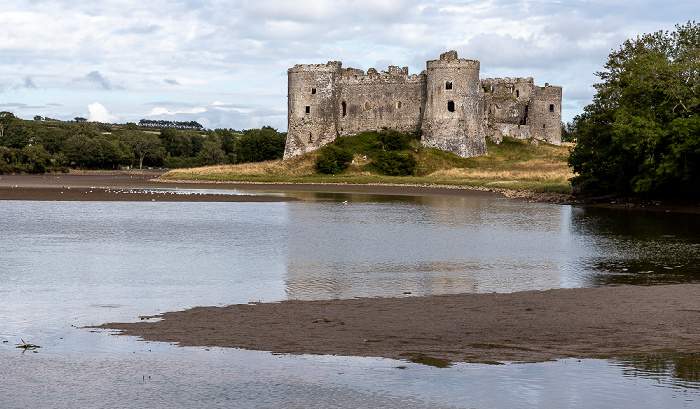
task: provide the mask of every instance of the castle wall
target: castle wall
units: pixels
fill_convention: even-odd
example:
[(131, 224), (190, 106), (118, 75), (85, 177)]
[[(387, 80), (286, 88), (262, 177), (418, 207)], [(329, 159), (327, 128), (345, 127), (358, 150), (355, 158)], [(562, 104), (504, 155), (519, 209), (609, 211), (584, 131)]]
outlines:
[(349, 69), (344, 71), (339, 81), (338, 127), (340, 136), (354, 135), (369, 130), (379, 130), (386, 128), (395, 129), (402, 132), (420, 132), (423, 106), (426, 98), (425, 81), (425, 74), (415, 75), (408, 75), (408, 68), (389, 67), (389, 71), (379, 73), (371, 68), (366, 75), (362, 70)]
[(458, 59), (456, 50), (441, 54), (440, 59), (427, 62), (427, 70), (417, 75), (408, 75), (408, 69), (390, 66), (387, 72), (374, 70), (344, 69), (339, 61), (325, 64), (296, 65), (288, 70), (288, 133), (284, 159), (296, 156), (324, 146), (339, 137), (388, 128), (404, 132), (421, 133), (422, 146), (448, 151), (464, 157), (487, 154), (486, 137), (500, 143), (504, 135), (523, 139), (534, 138), (561, 145), (561, 87), (550, 86), (536, 87), (532, 78), (515, 78), (479, 79), (480, 62), (475, 60)]

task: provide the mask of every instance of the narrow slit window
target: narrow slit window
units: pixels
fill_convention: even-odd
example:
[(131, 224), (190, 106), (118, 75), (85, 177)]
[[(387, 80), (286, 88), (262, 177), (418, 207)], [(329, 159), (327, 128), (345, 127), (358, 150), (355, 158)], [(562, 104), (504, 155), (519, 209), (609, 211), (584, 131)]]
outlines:
[(454, 101), (448, 101), (447, 108), (449, 112), (455, 112), (455, 106)]
[(452, 90), (452, 82), (448, 81), (446, 81), (445, 85), (445, 89), (448, 90)]
[(549, 110), (550, 112), (554, 112), (554, 104), (550, 104), (549, 106)]
[(309, 134), (309, 143), (313, 143), (312, 133), (310, 131)]
[(308, 104), (306, 107), (306, 113), (309, 114), (311, 113), (311, 108)]
[(345, 101), (343, 101), (342, 104), (342, 115), (344, 118), (347, 114), (347, 105)]
[(316, 94), (316, 88), (312, 88), (311, 91), (312, 94)]
[(516, 90), (516, 97), (519, 97), (519, 90)]

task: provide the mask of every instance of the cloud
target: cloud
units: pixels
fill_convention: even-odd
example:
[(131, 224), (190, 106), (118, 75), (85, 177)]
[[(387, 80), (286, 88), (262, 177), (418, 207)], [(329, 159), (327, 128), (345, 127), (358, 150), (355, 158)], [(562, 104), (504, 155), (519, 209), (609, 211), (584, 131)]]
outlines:
[(32, 79), (33, 78), (26, 76), (28, 77), (24, 77), (24, 88), (30, 89), (34, 89), (37, 88)]
[(118, 117), (110, 113), (102, 104), (96, 102), (88, 105), (89, 116), (88, 120), (92, 122), (111, 123), (115, 123), (119, 121)]
[(106, 90), (119, 89), (125, 89), (121, 86), (113, 86), (108, 78), (104, 77), (99, 71), (92, 71), (84, 77), (79, 78), (75, 78), (72, 82), (84, 82), (91, 83), (99, 85), (102, 89)]
[(154, 107), (147, 116), (158, 116), (166, 114), (168, 115), (189, 114), (199, 114), (207, 111), (206, 108), (199, 107), (193, 108), (189, 110), (177, 110), (173, 109), (173, 110), (162, 107)]
[[(460, 57), (480, 60), (482, 77), (533, 76), (538, 84), (546, 82), (563, 86), (570, 113), (579, 113), (593, 95), (590, 86), (596, 79), (591, 73), (602, 70), (609, 51), (635, 35), (670, 29), (697, 13), (697, 4), (688, 0), (667, 0), (662, 8), (653, 0), (626, 1), (478, 0), (309, 0), (297, 3), (286, 0), (213, 0), (92, 2), (89, 7), (71, 0), (15, 0), (3, 5), (0, 24), (0, 92), (17, 103), (14, 114), (29, 119), (36, 115), (67, 119), (86, 115), (85, 107), (97, 100), (118, 110), (123, 120), (136, 121), (149, 115), (163, 115), (170, 119), (207, 117), (212, 126), (241, 129), (258, 124), (286, 128), (287, 69), (294, 65), (342, 61), (344, 67), (387, 69), (388, 65), (408, 66), (412, 74), (425, 69), (425, 61), (439, 58), (439, 54), (450, 49), (458, 50)], [(210, 101), (228, 101), (216, 106)], [(152, 102), (155, 98), (172, 104)]]

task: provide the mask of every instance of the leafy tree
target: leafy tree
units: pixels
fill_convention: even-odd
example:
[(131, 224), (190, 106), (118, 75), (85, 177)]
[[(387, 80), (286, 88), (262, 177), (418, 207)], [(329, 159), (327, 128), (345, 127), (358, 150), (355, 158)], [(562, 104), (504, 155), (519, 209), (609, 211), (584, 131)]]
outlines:
[(661, 31), (625, 41), (619, 49), (611, 53), (605, 67), (606, 71), (597, 73), (602, 82), (593, 86), (597, 91), (592, 104), (585, 107), (583, 114), (576, 117), (569, 130), (579, 143), (571, 150), (569, 164), (578, 175), (572, 179), (572, 185), (584, 193), (609, 193), (632, 194), (662, 197), (685, 197), (700, 196), (700, 25), (689, 22), (684, 25), (677, 25), (674, 33)]
[(129, 144), (136, 158), (139, 162), (139, 170), (143, 167), (144, 160), (147, 158), (154, 162), (161, 160), (166, 154), (165, 149), (162, 142), (158, 136), (154, 134), (136, 130), (127, 130), (121, 133), (122, 140)]
[(6, 111), (2, 111), (1, 113), (0, 111), (0, 143), (2, 140), (3, 142), (5, 129), (9, 126), (11, 122), (13, 122), (16, 118), (14, 114), (10, 112)]
[(203, 142), (202, 147), (200, 151), (197, 156), (201, 161), (203, 165), (215, 165), (224, 163), (226, 156), (225, 152), (221, 148), (221, 144), (217, 137), (217, 139), (207, 139)]
[(182, 131), (167, 128), (162, 130), (161, 131), (160, 136), (164, 144), (166, 150), (172, 157), (186, 157), (191, 156), (193, 149), (192, 139), (190, 135)]
[(101, 145), (97, 144), (93, 139), (83, 133), (79, 133), (69, 137), (64, 142), (62, 148), (63, 153), (68, 161), (74, 163), (79, 167), (93, 167), (102, 155)]
[(260, 129), (245, 130), (242, 137), (237, 140), (236, 151), (237, 160), (239, 163), (248, 162), (257, 162), (282, 158), (286, 142), (286, 134), (277, 132), (277, 130), (269, 126), (265, 126)]

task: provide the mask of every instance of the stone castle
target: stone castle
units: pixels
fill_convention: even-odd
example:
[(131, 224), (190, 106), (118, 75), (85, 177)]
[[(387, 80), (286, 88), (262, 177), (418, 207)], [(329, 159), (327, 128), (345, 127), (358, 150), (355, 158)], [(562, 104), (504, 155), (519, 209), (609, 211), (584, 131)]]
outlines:
[(499, 142), (506, 136), (524, 139), (532, 138), (554, 144), (561, 145), (561, 111), (562, 87), (547, 84), (543, 87), (535, 86), (532, 78), (479, 79), (480, 61), (459, 59), (455, 50), (441, 54), (439, 60), (427, 61), (427, 70), (409, 76), (407, 67), (390, 66), (388, 72), (378, 72), (372, 68), (366, 71), (350, 68), (342, 69), (342, 62), (330, 62), (326, 64), (296, 65), (288, 70), (288, 131), (284, 159), (318, 149), (340, 137), (388, 128), (400, 131), (420, 134), (422, 146), (454, 153), (465, 158), (487, 154), (486, 138)]

